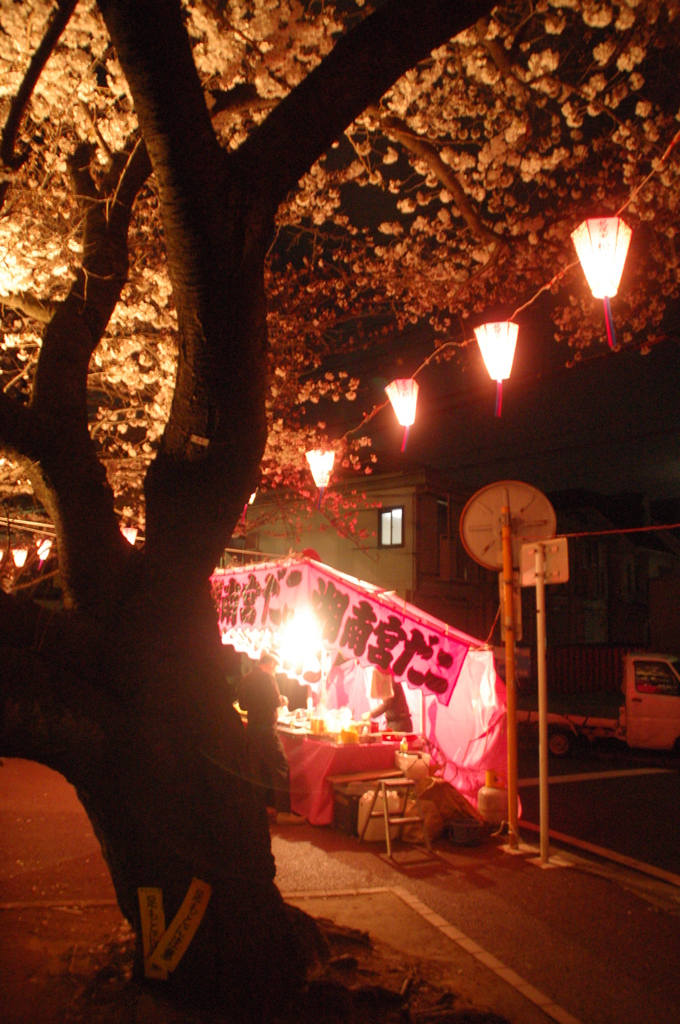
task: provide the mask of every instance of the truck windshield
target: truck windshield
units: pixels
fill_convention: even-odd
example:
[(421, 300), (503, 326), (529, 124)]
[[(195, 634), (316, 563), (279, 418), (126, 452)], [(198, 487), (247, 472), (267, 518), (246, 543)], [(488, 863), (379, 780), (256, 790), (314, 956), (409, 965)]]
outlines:
[(635, 661), (635, 688), (638, 693), (657, 694), (672, 696), (677, 696), (680, 692), (680, 682), (679, 663), (678, 659), (658, 660), (640, 660)]

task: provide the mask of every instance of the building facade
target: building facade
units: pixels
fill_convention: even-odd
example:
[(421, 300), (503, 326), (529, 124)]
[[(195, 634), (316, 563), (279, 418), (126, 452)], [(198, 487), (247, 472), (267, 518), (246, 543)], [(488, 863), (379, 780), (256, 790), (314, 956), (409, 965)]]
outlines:
[(360, 480), (360, 489), (354, 481), (333, 485), (334, 496), (326, 495), (320, 509), (309, 512), (292, 495), (282, 496), (272, 492), (259, 495), (247, 513), (246, 549), (279, 557), (311, 548), (325, 564), (355, 577), (388, 590), (463, 631), (485, 641), (494, 622), (498, 604), (498, 577), (477, 564), (466, 553), (459, 538), (459, 518), (468, 496), (435, 474), (424, 471), (411, 474), (386, 474)]

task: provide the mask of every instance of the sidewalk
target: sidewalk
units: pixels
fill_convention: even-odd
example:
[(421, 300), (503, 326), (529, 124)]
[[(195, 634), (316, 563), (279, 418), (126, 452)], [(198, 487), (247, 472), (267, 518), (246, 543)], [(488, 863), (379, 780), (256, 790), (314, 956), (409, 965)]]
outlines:
[[(677, 941), (680, 894), (625, 871), (573, 857), (573, 869), (545, 870), (529, 865), (527, 856), (505, 855), (497, 838), (477, 848), (460, 848), (440, 841), (432, 858), (399, 844), (393, 863), (386, 862), (383, 843), (362, 843), (333, 829), (306, 826), (273, 828), (278, 885), (288, 900), (314, 915), (369, 932), (387, 963), (392, 956), (402, 972), (395, 974), (396, 989), (404, 981), (404, 963), (416, 963), (419, 977), (452, 993), (457, 1008), (471, 1006), (518, 1024), (614, 1024), (660, 1024), (680, 1018), (680, 949)], [(111, 948), (120, 959), (130, 939), (90, 826), (72, 790), (61, 777), (29, 762), (7, 761), (0, 771), (0, 1015), (3, 1024), (56, 1024), (89, 1019), (84, 1002), (93, 971), (109, 971), (109, 988), (98, 985), (110, 1001), (123, 994), (120, 977), (110, 970)]]
[(563, 1024), (578, 1024), (576, 1019), (470, 939), (401, 886), (391, 888), (328, 894), (286, 895), (287, 899), (316, 918), (329, 918), (336, 924), (368, 931), (373, 940), (416, 960), (421, 975), (435, 979), (437, 986), (454, 990), (462, 1003), (525, 1024), (548, 1024), (551, 1020)]

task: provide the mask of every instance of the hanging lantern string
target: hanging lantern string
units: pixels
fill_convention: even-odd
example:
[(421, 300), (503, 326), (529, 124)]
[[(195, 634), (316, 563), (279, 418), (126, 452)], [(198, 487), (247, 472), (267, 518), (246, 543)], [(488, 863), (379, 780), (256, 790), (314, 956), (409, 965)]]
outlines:
[(502, 407), (502, 381), (500, 380), (495, 383), (497, 384), (496, 391), (495, 416), (500, 418)]
[(678, 130), (657, 163), (643, 180), (633, 191), (625, 202), (616, 213), (616, 216), (620, 216), (639, 193), (646, 185), (659, 171), (668, 159), (671, 153), (680, 140), (680, 130)]
[[(680, 129), (675, 134), (658, 161), (641, 183), (635, 187), (629, 196), (617, 212), (615, 216), (620, 216), (654, 176), (658, 174), (680, 141)], [(551, 278), (546, 284), (542, 285), (532, 297), (512, 313), (509, 319), (514, 321), (519, 314), (533, 305), (543, 293), (552, 289), (567, 273), (580, 265), (580, 261), (576, 259), (566, 265)], [(412, 375), (414, 379), (434, 360), (445, 350), (451, 348), (464, 348), (476, 342), (474, 337), (469, 337), (459, 341), (451, 341), (445, 342), (434, 350), (415, 371)], [(361, 430), (384, 408), (390, 404), (388, 400), (375, 406), (370, 413), (366, 414), (358, 426), (347, 431), (340, 440), (344, 441)], [(613, 324), (611, 324), (612, 334), (616, 345), (615, 335), (613, 335)]]

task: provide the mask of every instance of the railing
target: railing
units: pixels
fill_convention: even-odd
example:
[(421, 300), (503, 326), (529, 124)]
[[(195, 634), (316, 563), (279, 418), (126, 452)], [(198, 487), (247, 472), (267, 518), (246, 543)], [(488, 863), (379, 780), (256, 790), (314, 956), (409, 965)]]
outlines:
[(238, 548), (225, 548), (218, 564), (217, 568), (222, 569), (226, 569), (236, 565), (240, 566), (279, 559), (283, 555)]

